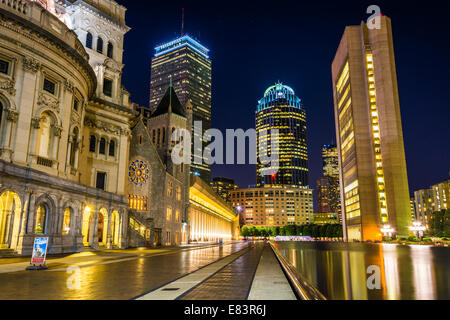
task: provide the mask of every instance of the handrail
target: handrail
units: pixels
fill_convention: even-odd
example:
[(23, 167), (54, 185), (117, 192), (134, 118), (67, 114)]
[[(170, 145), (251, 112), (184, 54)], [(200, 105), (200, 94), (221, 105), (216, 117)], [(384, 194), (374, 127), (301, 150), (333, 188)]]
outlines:
[(301, 275), (275, 247), (272, 242), (269, 242), (272, 249), (285, 272), (287, 277), (295, 291), (298, 296), (303, 300), (327, 300), (325, 296), (318, 290), (306, 279)]

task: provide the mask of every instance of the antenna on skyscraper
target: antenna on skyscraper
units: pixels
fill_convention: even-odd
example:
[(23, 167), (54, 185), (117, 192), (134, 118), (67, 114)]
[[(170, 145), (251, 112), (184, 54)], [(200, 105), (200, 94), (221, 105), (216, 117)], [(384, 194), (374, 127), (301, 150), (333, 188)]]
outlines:
[(184, 8), (182, 8), (182, 23), (181, 36), (184, 36)]

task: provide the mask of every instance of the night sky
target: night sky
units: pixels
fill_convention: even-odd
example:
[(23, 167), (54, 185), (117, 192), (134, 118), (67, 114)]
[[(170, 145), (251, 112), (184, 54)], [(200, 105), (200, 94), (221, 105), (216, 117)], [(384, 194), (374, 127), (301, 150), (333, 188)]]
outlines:
[[(449, 5), (441, 1), (426, 1), (420, 6), (410, 1), (276, 1), (269, 2), (254, 1), (216, 1), (202, 2), (117, 0), (127, 8), (127, 23), (132, 29), (125, 37), (124, 72), (123, 81), (134, 102), (148, 107), (150, 79), (150, 66), (155, 46), (175, 39), (181, 33), (181, 8), (185, 7), (185, 32), (209, 48), (213, 66), (212, 89), (212, 127), (220, 129), (254, 128), (256, 105), (268, 87), (279, 81), (293, 88), (298, 96), (302, 99), (307, 112), (310, 166), (310, 186), (315, 189), (315, 182), (321, 173), (321, 145), (335, 142), (335, 136), (331, 74), (331, 64), (346, 25), (358, 25), (370, 16), (365, 12), (370, 4), (380, 5), (383, 14), (389, 16), (392, 20), (400, 99), (409, 180), (411, 192), (428, 187), (447, 178), (450, 170), (450, 137), (449, 133), (450, 107), (450, 50), (448, 13)], [(242, 188), (255, 183), (255, 166), (237, 166), (214, 166), (212, 176), (223, 176), (233, 178)]]

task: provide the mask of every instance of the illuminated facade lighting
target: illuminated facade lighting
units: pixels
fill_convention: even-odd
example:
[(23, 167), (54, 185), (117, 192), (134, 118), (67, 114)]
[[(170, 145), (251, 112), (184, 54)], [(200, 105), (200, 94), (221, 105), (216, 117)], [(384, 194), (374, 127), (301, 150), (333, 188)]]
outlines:
[(380, 229), (389, 224), (401, 236), (408, 236), (411, 219), (411, 211), (399, 100), (392, 39), (391, 22), (387, 16), (381, 16), (381, 29), (370, 30), (364, 23), (357, 26), (350, 26), (346, 28), (332, 66), (332, 71), (336, 132), (339, 157), (340, 184), (343, 213), (344, 236), (347, 240), (370, 241), (381, 240)]
[[(303, 186), (307, 187), (309, 185), (308, 176), (309, 172), (308, 165), (307, 131), (306, 122), (306, 112), (302, 105), (301, 99), (296, 96), (293, 89), (280, 83), (278, 83), (266, 90), (263, 98), (259, 101), (256, 114), (257, 145), (260, 146), (266, 145), (269, 149), (271, 144), (271, 139), (278, 139), (279, 143), (279, 150), (266, 150), (258, 148), (257, 152), (258, 160), (260, 157), (260, 152), (263, 151), (269, 154), (272, 152), (278, 152), (279, 156), (279, 168), (274, 168), (258, 163), (257, 168), (257, 185), (260, 187), (264, 185), (290, 185)], [(270, 130), (278, 129), (279, 134), (277, 137)]]
[(192, 160), (191, 168), (193, 173), (199, 176), (205, 181), (210, 182), (210, 166), (204, 163), (202, 159), (195, 159), (195, 154), (203, 154), (203, 150), (207, 147), (208, 143), (204, 138), (204, 134), (211, 126), (211, 73), (212, 65), (208, 55), (209, 50), (198, 42), (187, 35), (185, 35), (155, 48), (155, 54), (152, 60), (151, 73), (150, 98), (150, 109), (155, 110), (165, 93), (171, 81), (174, 89), (180, 101), (181, 105), (185, 106), (189, 100), (192, 105), (193, 121), (202, 121), (202, 132), (193, 131), (193, 135), (203, 141), (201, 150), (195, 150), (192, 143)]

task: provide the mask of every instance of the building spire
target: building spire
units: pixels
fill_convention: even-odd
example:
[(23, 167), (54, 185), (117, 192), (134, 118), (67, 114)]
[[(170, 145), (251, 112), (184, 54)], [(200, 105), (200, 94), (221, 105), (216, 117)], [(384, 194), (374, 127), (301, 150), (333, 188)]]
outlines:
[(182, 8), (182, 25), (181, 32), (181, 36), (184, 36), (184, 8)]

